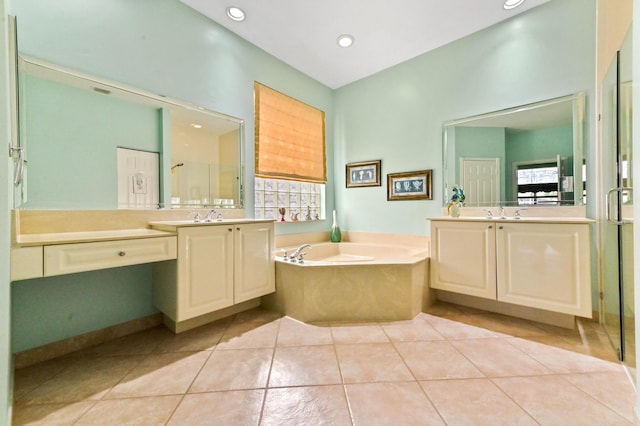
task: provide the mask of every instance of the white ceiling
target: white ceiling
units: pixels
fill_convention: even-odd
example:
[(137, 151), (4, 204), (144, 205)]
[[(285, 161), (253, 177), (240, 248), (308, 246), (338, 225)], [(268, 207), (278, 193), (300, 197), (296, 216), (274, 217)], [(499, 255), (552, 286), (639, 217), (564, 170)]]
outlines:
[[(504, 0), (261, 0), (179, 0), (291, 66), (333, 89), (363, 78), (487, 27), (549, 1), (545, 0), (526, 0), (522, 6), (508, 11), (503, 8)], [(227, 6), (238, 6), (246, 12), (246, 19), (242, 22), (231, 21), (226, 15)], [(336, 42), (338, 36), (347, 33), (353, 35), (356, 42), (349, 48), (340, 48)]]

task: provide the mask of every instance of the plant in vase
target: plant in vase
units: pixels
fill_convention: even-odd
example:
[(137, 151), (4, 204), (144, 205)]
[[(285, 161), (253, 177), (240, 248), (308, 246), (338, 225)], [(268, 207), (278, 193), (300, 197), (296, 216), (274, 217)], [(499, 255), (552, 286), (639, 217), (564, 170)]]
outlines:
[(465, 198), (465, 194), (463, 189), (457, 186), (453, 186), (453, 193), (451, 199), (447, 207), (448, 213), (453, 217), (460, 217), (460, 209), (464, 204)]

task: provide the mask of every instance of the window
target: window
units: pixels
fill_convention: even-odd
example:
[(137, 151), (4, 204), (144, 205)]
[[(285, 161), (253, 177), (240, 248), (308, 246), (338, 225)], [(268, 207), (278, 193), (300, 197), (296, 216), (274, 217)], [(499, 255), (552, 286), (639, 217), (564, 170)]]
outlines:
[(559, 203), (558, 184), (558, 168), (556, 163), (543, 164), (522, 165), (518, 166), (517, 171), (518, 205), (546, 204), (552, 204), (554, 205)]
[(283, 221), (294, 221), (317, 220), (324, 217), (322, 198), (326, 181), (326, 162), (324, 112), (301, 102), (256, 82), (254, 86), (255, 96), (255, 217)]

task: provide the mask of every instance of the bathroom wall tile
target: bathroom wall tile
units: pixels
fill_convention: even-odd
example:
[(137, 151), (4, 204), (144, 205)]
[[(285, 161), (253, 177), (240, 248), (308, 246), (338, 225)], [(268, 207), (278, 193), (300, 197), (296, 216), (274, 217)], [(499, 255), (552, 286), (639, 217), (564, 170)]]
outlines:
[(189, 393), (262, 388), (266, 387), (273, 351), (272, 349), (243, 349), (235, 350), (214, 351), (211, 356), (198, 375), (189, 389)]
[(598, 424), (603, 425), (621, 425), (632, 424), (623, 417), (599, 402), (561, 377), (555, 376), (538, 376), (532, 377), (497, 378), (492, 381), (534, 418), (539, 424), (558, 425), (566, 424), (569, 419), (571, 424), (580, 425)]
[(550, 370), (540, 363), (518, 349), (511, 345), (504, 339), (471, 339), (467, 340), (452, 340), (451, 344), (476, 366), (482, 372), (489, 377), (514, 376), (518, 376), (550, 374)]
[(268, 389), (266, 397), (261, 425), (266, 426), (299, 425), (318, 425), (329, 424), (337, 426), (352, 426), (349, 410), (345, 396), (343, 386), (333, 386), (322, 386)]
[(342, 383), (335, 350), (333, 345), (325, 345), (321, 346), (285, 347), (278, 347), (275, 352), (269, 380), (269, 387), (282, 387), (315, 385), (338, 384)]
[(421, 384), (436, 408), (448, 424), (473, 425), (511, 426), (520, 425), (535, 425), (539, 424), (488, 379), (465, 379), (463, 380), (426, 381)]
[(404, 381), (413, 380), (413, 377), (403, 361), (390, 343), (368, 343), (364, 344), (336, 345), (340, 369), (342, 373), (344, 383), (362, 383), (392, 381)]
[(349, 404), (352, 410), (355, 425), (444, 425), (444, 422), (416, 381), (405, 383), (385, 383), (353, 384), (345, 386)]
[(210, 352), (181, 352), (150, 355), (141, 363), (137, 366), (117, 385), (107, 394), (106, 398), (114, 398), (167, 395), (185, 393), (196, 376), (211, 354)]
[[(403, 359), (417, 380), (449, 379), (456, 378), (471, 378), (484, 377), (484, 374), (477, 368), (466, 358), (459, 353), (449, 342), (443, 341), (430, 341), (428, 342), (399, 342), (394, 344)], [(425, 362), (428, 358), (429, 362)]]
[(196, 426), (210, 424), (215, 420), (215, 424), (226, 425), (258, 425), (265, 390), (246, 390), (244, 391), (234, 391), (193, 394), (186, 395), (167, 424), (169, 426), (182, 426), (191, 425)]
[(83, 426), (103, 425), (107, 426), (116, 425), (139, 424), (165, 424), (183, 397), (180, 395), (121, 399), (99, 401), (80, 418), (74, 425)]

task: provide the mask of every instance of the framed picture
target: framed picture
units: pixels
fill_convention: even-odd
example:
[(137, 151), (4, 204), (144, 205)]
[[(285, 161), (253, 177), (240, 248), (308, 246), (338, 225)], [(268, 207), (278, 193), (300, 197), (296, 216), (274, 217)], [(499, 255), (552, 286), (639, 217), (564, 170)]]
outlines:
[(432, 170), (423, 170), (421, 171), (387, 174), (387, 201), (404, 200), (432, 200)]
[(381, 160), (352, 163), (346, 164), (346, 188), (356, 187), (377, 186), (381, 186)]

